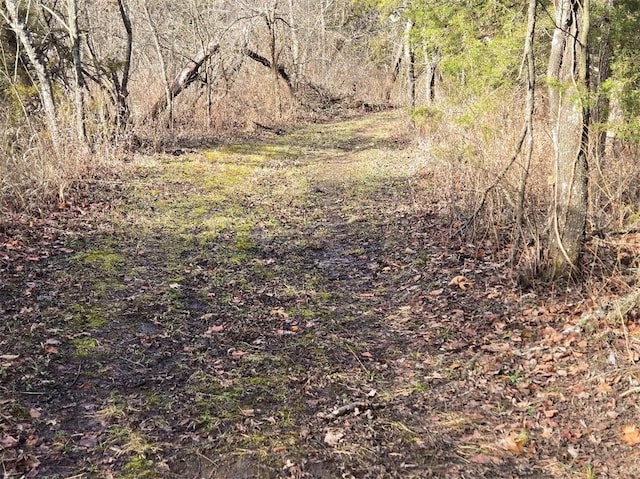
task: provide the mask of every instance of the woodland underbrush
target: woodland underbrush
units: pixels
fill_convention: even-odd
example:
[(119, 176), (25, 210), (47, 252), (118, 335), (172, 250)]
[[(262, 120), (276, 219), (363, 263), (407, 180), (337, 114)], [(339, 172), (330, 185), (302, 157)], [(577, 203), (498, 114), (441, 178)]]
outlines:
[[(460, 235), (472, 242), (500, 250), (516, 271), (524, 272), (529, 278), (538, 274), (548, 233), (548, 216), (553, 200), (551, 196), (553, 150), (550, 133), (545, 130), (547, 112), (539, 107), (534, 116), (534, 138), (529, 161), (527, 157), (527, 141), (518, 147), (524, 125), (522, 99), (517, 93), (500, 102), (478, 102), (460, 106), (436, 102), (432, 106), (415, 108), (409, 115), (415, 132), (418, 150), (429, 159), (427, 165), (420, 173), (419, 179), (424, 191), (440, 205), (441, 213), (448, 218), (453, 236)], [(602, 135), (605, 146), (592, 145), (592, 150), (601, 152), (590, 159), (589, 220), (587, 227), (587, 272), (602, 278), (619, 273), (628, 276), (628, 267), (634, 267), (635, 241), (627, 236), (640, 231), (640, 172), (637, 167), (638, 145), (621, 142), (614, 137)], [(538, 98), (538, 105), (544, 105), (544, 98)]]

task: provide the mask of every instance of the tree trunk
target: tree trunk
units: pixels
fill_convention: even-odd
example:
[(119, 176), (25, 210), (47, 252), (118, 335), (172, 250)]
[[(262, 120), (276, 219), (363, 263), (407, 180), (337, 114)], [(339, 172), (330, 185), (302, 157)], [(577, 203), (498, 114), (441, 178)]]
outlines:
[(590, 89), (596, 94), (591, 115), (591, 123), (598, 126), (597, 133), (593, 135), (595, 143), (594, 148), (594, 156), (599, 167), (605, 155), (607, 138), (607, 131), (603, 127), (609, 119), (610, 103), (610, 93), (601, 90), (604, 84), (611, 76), (611, 63), (613, 56), (613, 48), (611, 42), (611, 11), (614, 6), (614, 0), (606, 0), (602, 16), (597, 21), (595, 27), (598, 33), (595, 37), (592, 59), (595, 66), (592, 70), (593, 74), (590, 79)]
[(280, 96), (280, 91), (278, 65), (277, 44), (276, 46), (277, 36), (276, 13), (278, 5), (278, 0), (272, 0), (269, 11), (266, 14), (266, 18), (265, 18), (269, 32), (270, 58), (271, 56), (270, 62), (273, 81), (276, 115), (278, 120), (282, 118), (282, 102)]
[(76, 127), (78, 139), (81, 143), (86, 143), (87, 139), (86, 132), (84, 98), (84, 78), (82, 68), (82, 64), (80, 46), (80, 38), (78, 26), (78, 12), (76, 0), (68, 0), (67, 4), (68, 14), (68, 25), (74, 69), (74, 97), (76, 120)]
[(428, 48), (426, 42), (423, 42), (425, 69), (425, 97), (426, 103), (430, 105), (434, 102), (436, 95), (436, 86), (438, 74), (438, 67), (441, 59), (439, 53), (431, 53)]
[(550, 120), (554, 154), (554, 178), (546, 277), (550, 279), (576, 275), (579, 271), (579, 264), (582, 252), (586, 226), (588, 169), (587, 164), (589, 129), (589, 106), (584, 97), (588, 91), (587, 62), (587, 37), (589, 29), (589, 0), (558, 0), (556, 4), (555, 27), (553, 35), (548, 71)]
[(148, 119), (155, 120), (163, 110), (167, 108), (175, 97), (176, 97), (198, 78), (198, 74), (201, 66), (215, 54), (219, 49), (219, 44), (216, 42), (211, 42), (208, 46), (196, 54), (181, 70), (170, 85), (168, 89), (168, 94), (166, 93), (154, 103), (150, 111), (147, 115)]
[[(171, 85), (164, 58), (160, 42), (160, 36), (155, 23), (152, 18), (149, 8), (147, 0), (144, 0), (143, 4), (149, 25), (152, 31), (153, 35), (154, 44), (158, 58), (162, 75), (164, 91), (165, 91), (166, 106), (169, 111), (169, 126), (171, 130), (173, 127), (173, 96), (171, 92)], [(151, 118), (157, 117), (157, 114)]]
[(291, 34), (291, 48), (293, 71), (292, 69), (293, 77), (292, 81), (294, 88), (298, 87), (302, 73), (302, 66), (300, 60), (300, 46), (298, 34), (298, 27), (294, 11), (294, 0), (289, 0), (289, 26)]
[(387, 83), (385, 91), (385, 102), (390, 103), (392, 89), (394, 84), (396, 81), (399, 74), (403, 56), (404, 48), (404, 41), (399, 42), (390, 73)]
[(35, 49), (31, 36), (20, 16), (16, 0), (4, 0), (8, 15), (6, 19), (15, 33), (23, 47), (28, 58), (33, 67), (37, 77), (39, 85), (41, 101), (46, 117), (50, 135), (55, 148), (58, 150), (59, 146), (59, 129), (57, 119), (57, 115), (50, 75), (47, 69), (44, 61)]
[(403, 38), (404, 48), (404, 55), (407, 72), (407, 91), (409, 106), (413, 108), (416, 104), (416, 86), (415, 63), (415, 55), (410, 35), (413, 28), (413, 24), (411, 21), (407, 21), (405, 25), (404, 40)]
[(116, 93), (117, 122), (118, 126), (123, 129), (127, 122), (129, 117), (128, 94), (128, 86), (132, 54), (133, 36), (133, 31), (128, 9), (124, 0), (118, 0), (119, 11), (126, 33), (126, 48), (121, 81), (117, 81), (117, 74), (114, 83), (116, 88), (115, 95)]

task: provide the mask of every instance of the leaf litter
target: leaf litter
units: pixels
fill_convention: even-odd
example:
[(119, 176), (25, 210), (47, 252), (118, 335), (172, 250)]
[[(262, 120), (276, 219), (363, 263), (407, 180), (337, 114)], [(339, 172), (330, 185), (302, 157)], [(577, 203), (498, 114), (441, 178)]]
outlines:
[[(404, 128), (398, 114), (385, 113), (333, 124), (311, 126), (276, 140), (254, 140), (244, 148), (265, 153), (263, 160), (247, 159), (224, 144), (214, 156), (203, 151), (184, 158), (149, 158), (122, 177), (87, 185), (66, 208), (38, 218), (17, 215), (5, 219), (0, 232), (0, 462), (5, 477), (407, 478), (616, 477), (640, 477), (640, 436), (637, 412), (640, 320), (630, 314), (624, 325), (581, 320), (599, 304), (577, 287), (551, 292), (546, 288), (519, 290), (504, 265), (506, 253), (493, 244), (467, 244), (451, 239), (440, 207), (420, 185), (419, 173), (426, 160), (394, 138)], [(617, 292), (597, 285), (602, 299)]]

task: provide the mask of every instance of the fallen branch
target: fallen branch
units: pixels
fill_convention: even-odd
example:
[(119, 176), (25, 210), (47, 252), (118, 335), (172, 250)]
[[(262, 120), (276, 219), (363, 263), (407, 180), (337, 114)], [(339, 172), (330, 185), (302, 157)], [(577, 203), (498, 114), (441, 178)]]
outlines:
[(576, 325), (566, 329), (564, 333), (568, 334), (574, 332), (581, 332), (586, 324), (595, 320), (604, 320), (607, 322), (614, 322), (617, 320), (623, 320), (629, 312), (635, 307), (640, 305), (640, 286), (618, 300), (600, 306), (591, 311), (584, 313)]
[(357, 401), (342, 406), (334, 409), (329, 413), (323, 413), (321, 412), (317, 414), (317, 417), (328, 420), (332, 420), (336, 418), (358, 410), (359, 411), (363, 411), (381, 409), (388, 405), (384, 403), (370, 403), (362, 401)]
[[(170, 90), (170, 94), (172, 99), (176, 97), (198, 78), (199, 71), (203, 64), (219, 50), (219, 43), (212, 42), (191, 58), (174, 79)], [(147, 116), (154, 121), (167, 106), (167, 99), (164, 95), (156, 101)]]

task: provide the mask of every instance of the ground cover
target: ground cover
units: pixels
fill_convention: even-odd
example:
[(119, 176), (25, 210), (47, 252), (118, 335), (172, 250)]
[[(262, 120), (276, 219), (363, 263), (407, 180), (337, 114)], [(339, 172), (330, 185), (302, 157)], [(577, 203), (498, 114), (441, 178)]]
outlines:
[(348, 121), (304, 127), (291, 132), (182, 154), (136, 158), (128, 174), (99, 183), (68, 209), (34, 221), (32, 229), (18, 218), (5, 224), (0, 239), (0, 469), (5, 477), (208, 478), (402, 478), (639, 477), (638, 358), (640, 329), (632, 318), (623, 324), (592, 321), (576, 326), (595, 303), (581, 288), (521, 289), (511, 278), (501, 250), (489, 241), (472, 245), (451, 236), (448, 222), (420, 175), (431, 161), (411, 148), (401, 114), (388, 112)]

